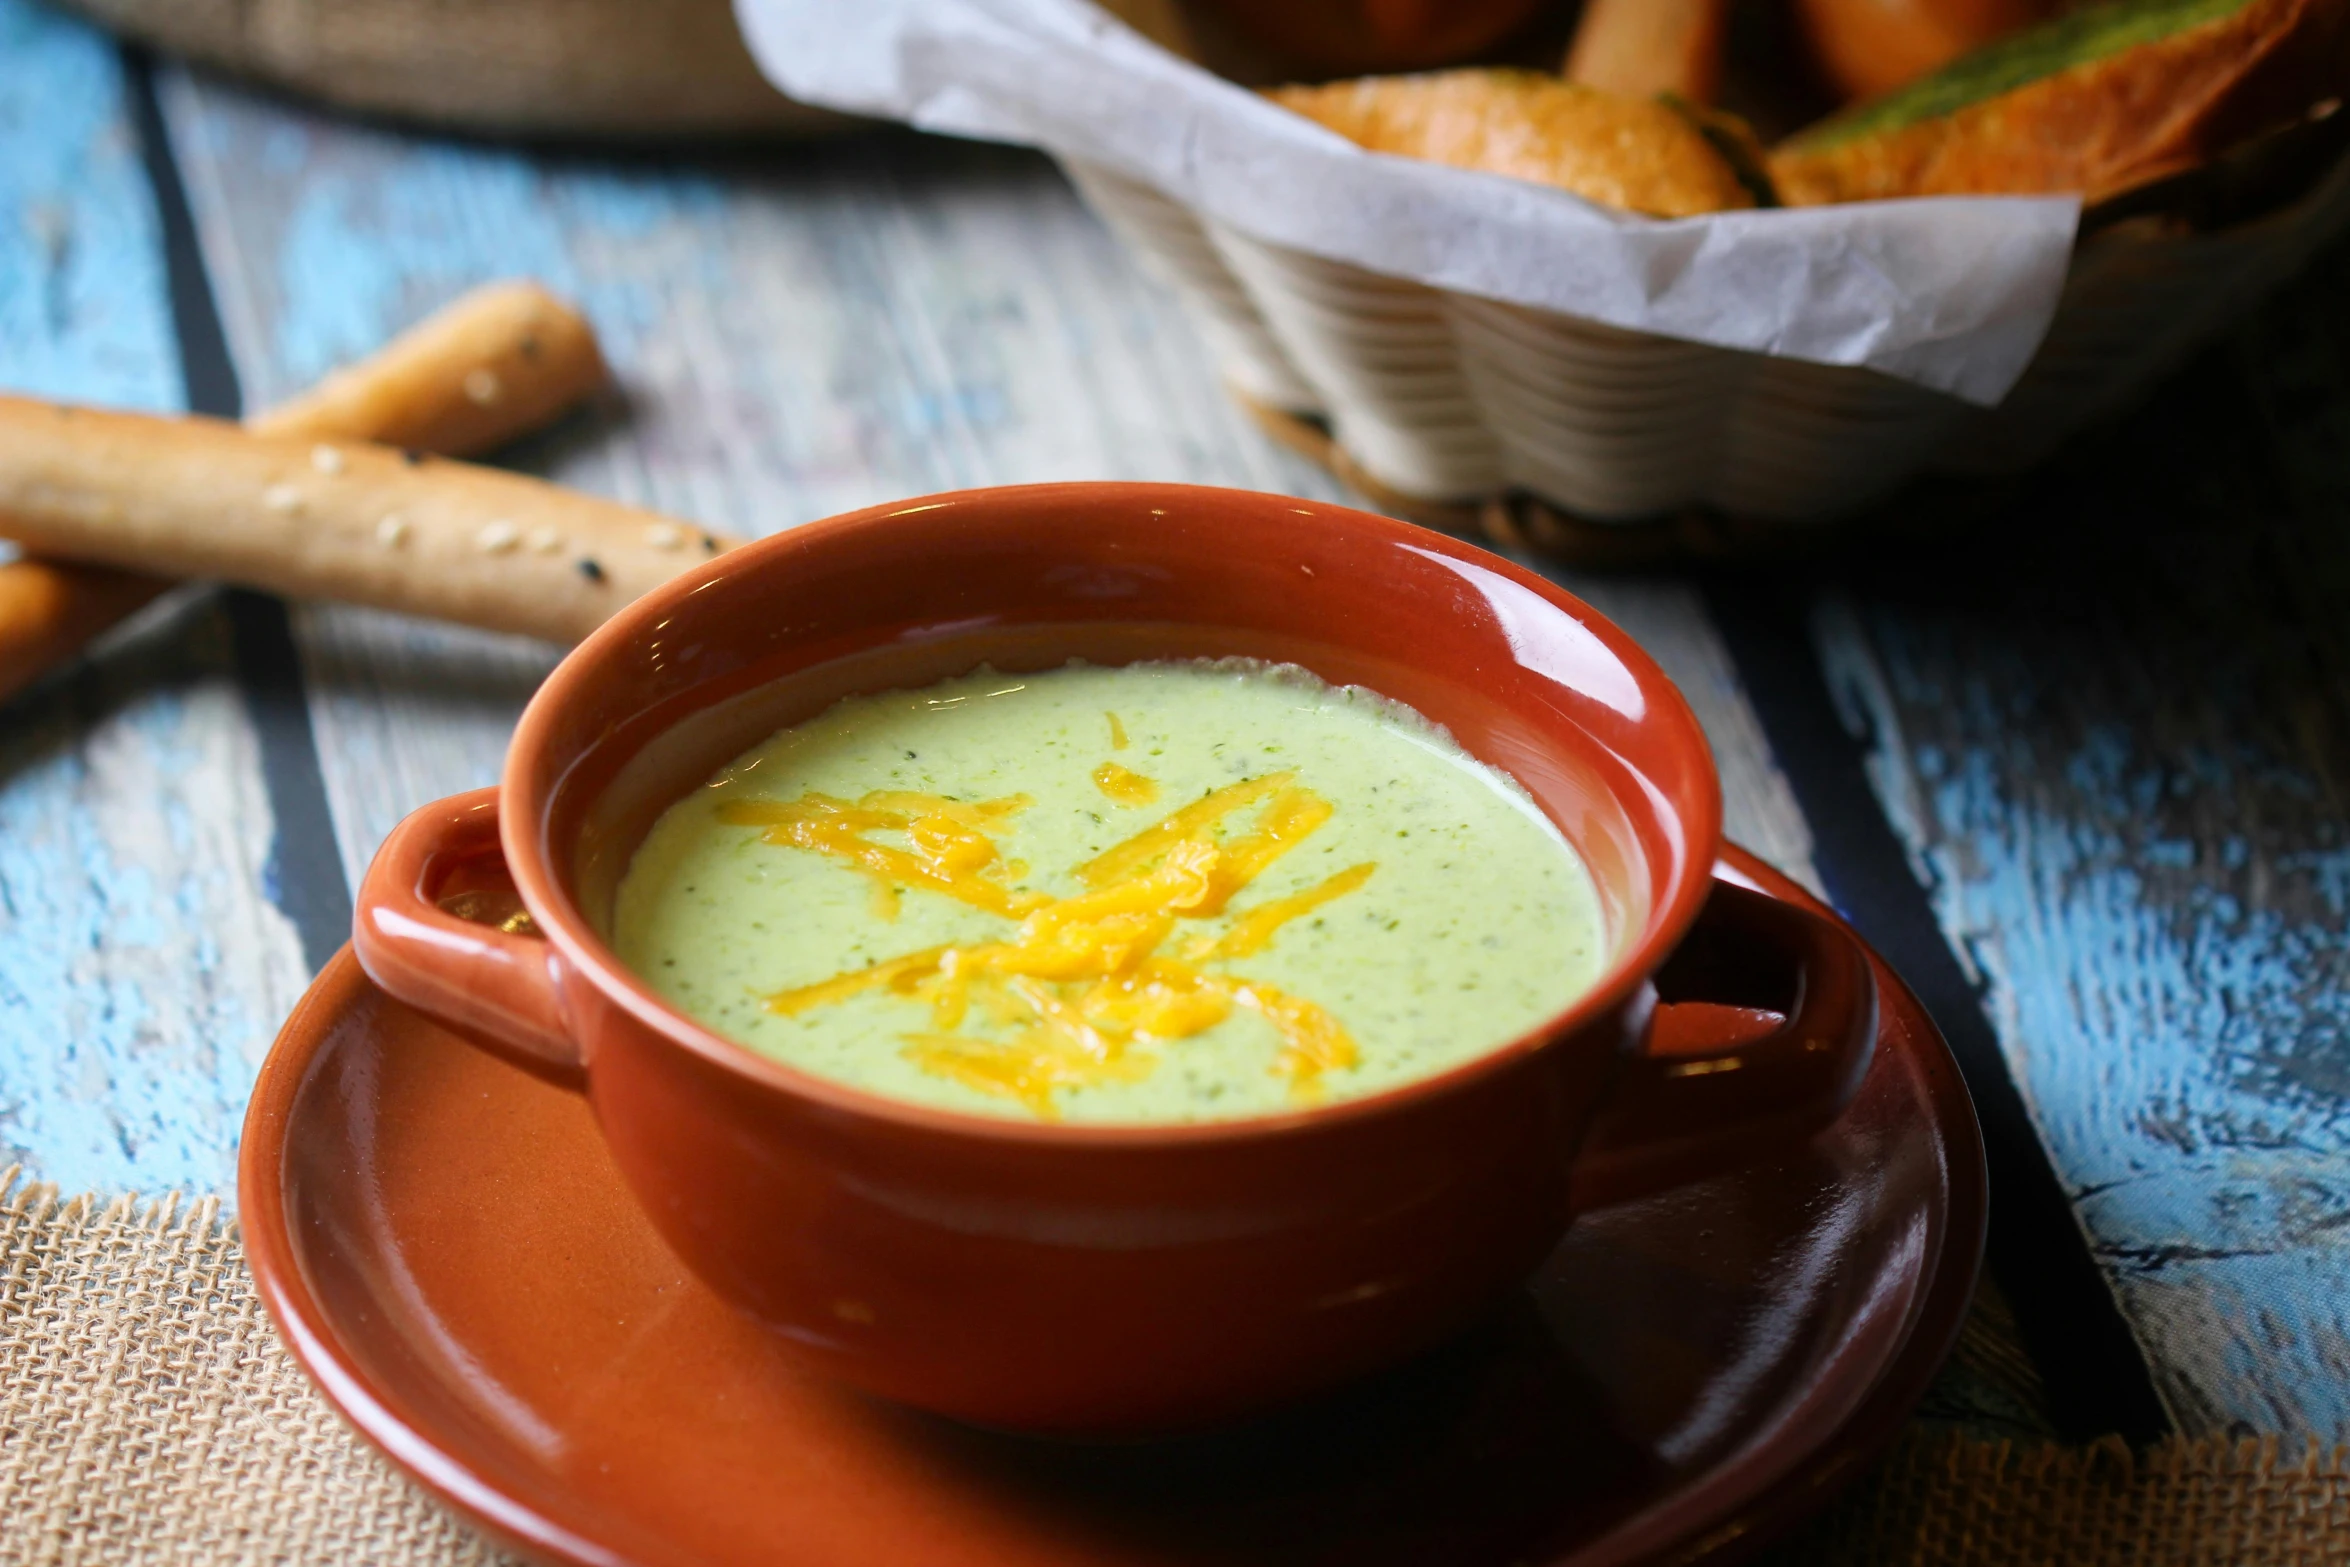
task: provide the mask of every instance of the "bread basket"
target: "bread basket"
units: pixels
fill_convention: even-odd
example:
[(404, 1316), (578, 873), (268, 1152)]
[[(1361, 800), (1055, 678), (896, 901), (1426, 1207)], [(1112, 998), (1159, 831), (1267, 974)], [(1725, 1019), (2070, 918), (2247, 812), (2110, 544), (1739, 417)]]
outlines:
[(600, 137), (811, 133), (839, 127), (844, 119), (791, 101), (765, 82), (742, 43), (728, 0), (72, 0), (79, 9), (129, 37), (341, 107), (466, 130), (507, 134)]
[(1089, 0), (873, 0), (847, 15), (818, 0), (736, 0), (754, 57), (794, 97), (939, 131), (1038, 146), (1056, 157), (1092, 206), (1186, 304), (1231, 389), (1268, 427), (1403, 515), (1445, 526), (1485, 526), (1601, 562), (1632, 563), (1815, 546), (1840, 519), (1885, 520), (1868, 506), (1921, 473), (2009, 474), (2032, 465), (2084, 424), (2114, 410), (2302, 261), (2350, 217), (2350, 116), (2321, 103), (2299, 121), (2083, 209), (2062, 195), (1979, 195), (1719, 211), (1660, 221), (1593, 205), (1552, 186), (1369, 151), (1123, 24)]
[[(1465, 525), (1478, 503), (1516, 492), (1564, 515), (1546, 519), (1548, 543), (1617, 561), (1765, 547), (1850, 514), (1922, 472), (1996, 476), (2031, 467), (2084, 425), (2116, 411), (2302, 262), (2350, 217), (2350, 162), (2333, 155), (2280, 204), (2212, 226), (2178, 210), (2147, 211), (2084, 227), (2052, 326), (2021, 380), (1990, 409), (1883, 373), (1688, 342), (1437, 288), (1260, 241), (1191, 211), (1143, 183), (1074, 159), (1061, 160), (1090, 205), (1180, 298), (1210, 345), (1230, 390), (1286, 439), (1316, 454), (1384, 503), (1433, 523)], [(1696, 507), (1719, 515), (1694, 533), (1678, 520)]]

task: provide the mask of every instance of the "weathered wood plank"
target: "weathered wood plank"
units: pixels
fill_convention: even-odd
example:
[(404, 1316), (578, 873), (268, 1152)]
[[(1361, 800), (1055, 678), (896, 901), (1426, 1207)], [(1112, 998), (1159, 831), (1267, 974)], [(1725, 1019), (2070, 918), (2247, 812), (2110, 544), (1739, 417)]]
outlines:
[(2120, 428), (2081, 447), (2025, 496), (1977, 498), (1980, 533), (1964, 546), (1861, 571), (1818, 617), (1819, 640), (1850, 717), (1873, 737), (1875, 779), (1952, 936), (1980, 976), (2010, 1064), (2176, 1417), (2191, 1432), (2244, 1429), (2350, 1437), (2350, 798), (2350, 307), (2350, 250), (2340, 249)]
[(27, 0), (3, 0), (0, 11), (0, 196), (0, 367), (10, 387), (60, 398), (157, 410), (178, 407), (181, 389), (157, 224), (114, 49), (102, 34)]
[(271, 812), (221, 616), (202, 601), (118, 645), (102, 662), (0, 714), (0, 1164), (17, 1162), (70, 1190), (230, 1192), (244, 1102), (269, 1040), (308, 979), (297, 936), (266, 893), (271, 874)]
[[(695, 167), (550, 155), (402, 138), (304, 115), (194, 77), (172, 76), (164, 96), (248, 396), (276, 397), (483, 278), (527, 270), (580, 299), (605, 335), (629, 397), (628, 415), (524, 455), (563, 480), (751, 534), (898, 496), (969, 484), (1150, 476), (1335, 497), (1328, 477), (1263, 440), (1222, 395), (1209, 361), (1171, 301), (1142, 277), (1040, 157), (895, 133)], [(542, 650), (313, 607), (298, 618), (342, 850), (353, 875), (402, 809), (493, 777), (513, 715), (546, 665)], [(1733, 829), (1808, 878), (1808, 839), (1696, 598), (1674, 585), (1582, 584), (1658, 648), (1711, 725), (1731, 783)]]
[[(175, 604), (70, 677), (0, 709), (0, 1159), (72, 1188), (228, 1191), (243, 1104), (260, 1057), (306, 977), (291, 929), (267, 896), (272, 823), (250, 727), (232, 673), (228, 629), (208, 599)], [(182, 392), (156, 221), (113, 45), (90, 29), (22, 0), (0, 0), (0, 385), (44, 395), (145, 408), (177, 407)]]

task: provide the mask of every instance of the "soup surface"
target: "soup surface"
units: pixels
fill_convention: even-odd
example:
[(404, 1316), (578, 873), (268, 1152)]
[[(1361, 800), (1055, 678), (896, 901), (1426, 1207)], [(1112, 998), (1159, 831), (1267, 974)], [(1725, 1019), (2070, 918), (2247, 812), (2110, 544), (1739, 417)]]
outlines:
[(1335, 688), (1294, 667), (1230, 660), (975, 674), (923, 689), (852, 698), (748, 751), (660, 817), (619, 886), (613, 932), (618, 955), (665, 999), (713, 1029), (781, 1062), (876, 1093), (963, 1111), (1093, 1122), (1186, 1122), (1258, 1115), (1381, 1090), (1440, 1071), (1503, 1043), (1572, 1002), (1604, 968), (1604, 919), (1586, 867), (1528, 797), (1416, 713), (1358, 688)]

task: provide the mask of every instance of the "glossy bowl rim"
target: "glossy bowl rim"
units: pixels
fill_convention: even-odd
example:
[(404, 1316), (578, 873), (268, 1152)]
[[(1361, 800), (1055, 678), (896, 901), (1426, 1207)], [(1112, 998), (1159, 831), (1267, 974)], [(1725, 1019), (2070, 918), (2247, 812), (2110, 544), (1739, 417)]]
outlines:
[[(1504, 557), (1439, 532), (1351, 507), (1274, 493), (1173, 483), (1070, 481), (938, 492), (836, 514), (751, 541), (681, 573), (623, 607), (568, 653), (534, 693), (511, 738), (499, 789), (501, 847), (519, 895), (551, 947), (575, 973), (659, 1039), (731, 1075), (831, 1112), (914, 1131), (1034, 1147), (1174, 1147), (1249, 1142), (1400, 1113), (1471, 1088), (1563, 1043), (1634, 999), (1694, 923), (1705, 902), (1723, 841), (1720, 781), (1708, 740), (1680, 688), (1630, 635), (1575, 595)], [(774, 1060), (707, 1027), (660, 999), (597, 936), (553, 872), (548, 815), (567, 774), (555, 775), (528, 820), (511, 806), (530, 797), (530, 759), (556, 715), (602, 658), (704, 589), (749, 564), (762, 568), (834, 537), (918, 512), (973, 506), (982, 520), (1017, 518), (1021, 502), (1115, 494), (1131, 500), (1173, 499), (1270, 508), (1493, 571), (1532, 592), (1607, 646), (1661, 710), (1652, 718), (1680, 729), (1702, 760), (1706, 780), (1696, 820), (1683, 819), (1680, 862), (1658, 894), (1646, 931), (1563, 1010), (1443, 1071), (1372, 1093), (1290, 1111), (1199, 1122), (1043, 1122), (933, 1107), (857, 1088)]]

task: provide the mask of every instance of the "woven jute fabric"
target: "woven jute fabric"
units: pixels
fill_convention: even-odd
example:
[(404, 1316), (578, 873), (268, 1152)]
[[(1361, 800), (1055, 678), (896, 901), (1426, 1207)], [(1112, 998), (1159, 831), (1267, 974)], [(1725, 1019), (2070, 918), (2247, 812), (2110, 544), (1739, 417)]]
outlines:
[(2083, 1450), (1977, 1440), (1950, 1432), (1911, 1431), (1877, 1472), (1797, 1539), (1771, 1554), (1769, 1567), (2111, 1567), (2313, 1567), (2350, 1562), (2350, 1454), (2272, 1440), (2172, 1442), (2136, 1455), (2117, 1440)]
[[(390, 1567), (504, 1567), (513, 1560), (404, 1481), (344, 1426), (295, 1366), (266, 1319), (235, 1233), (214, 1202), (65, 1200), (0, 1173), (0, 1562), (10, 1567), (56, 1564), (370, 1563)], [(2038, 1442), (1999, 1442), (1920, 1424), (1827, 1516), (1769, 1554), (1772, 1567), (2292, 1567), (2350, 1562), (2350, 1455), (2273, 1442), (2177, 1442), (2137, 1455), (2117, 1444), (2076, 1451)]]
[(512, 1561), (404, 1480), (349, 1431), (294, 1364), (265, 1315), (232, 1225), (223, 1222), (217, 1203), (60, 1201), (49, 1189), (18, 1184), (0, 1173), (0, 1562), (15, 1567), (79, 1564), (364, 1564), (483, 1567)]

